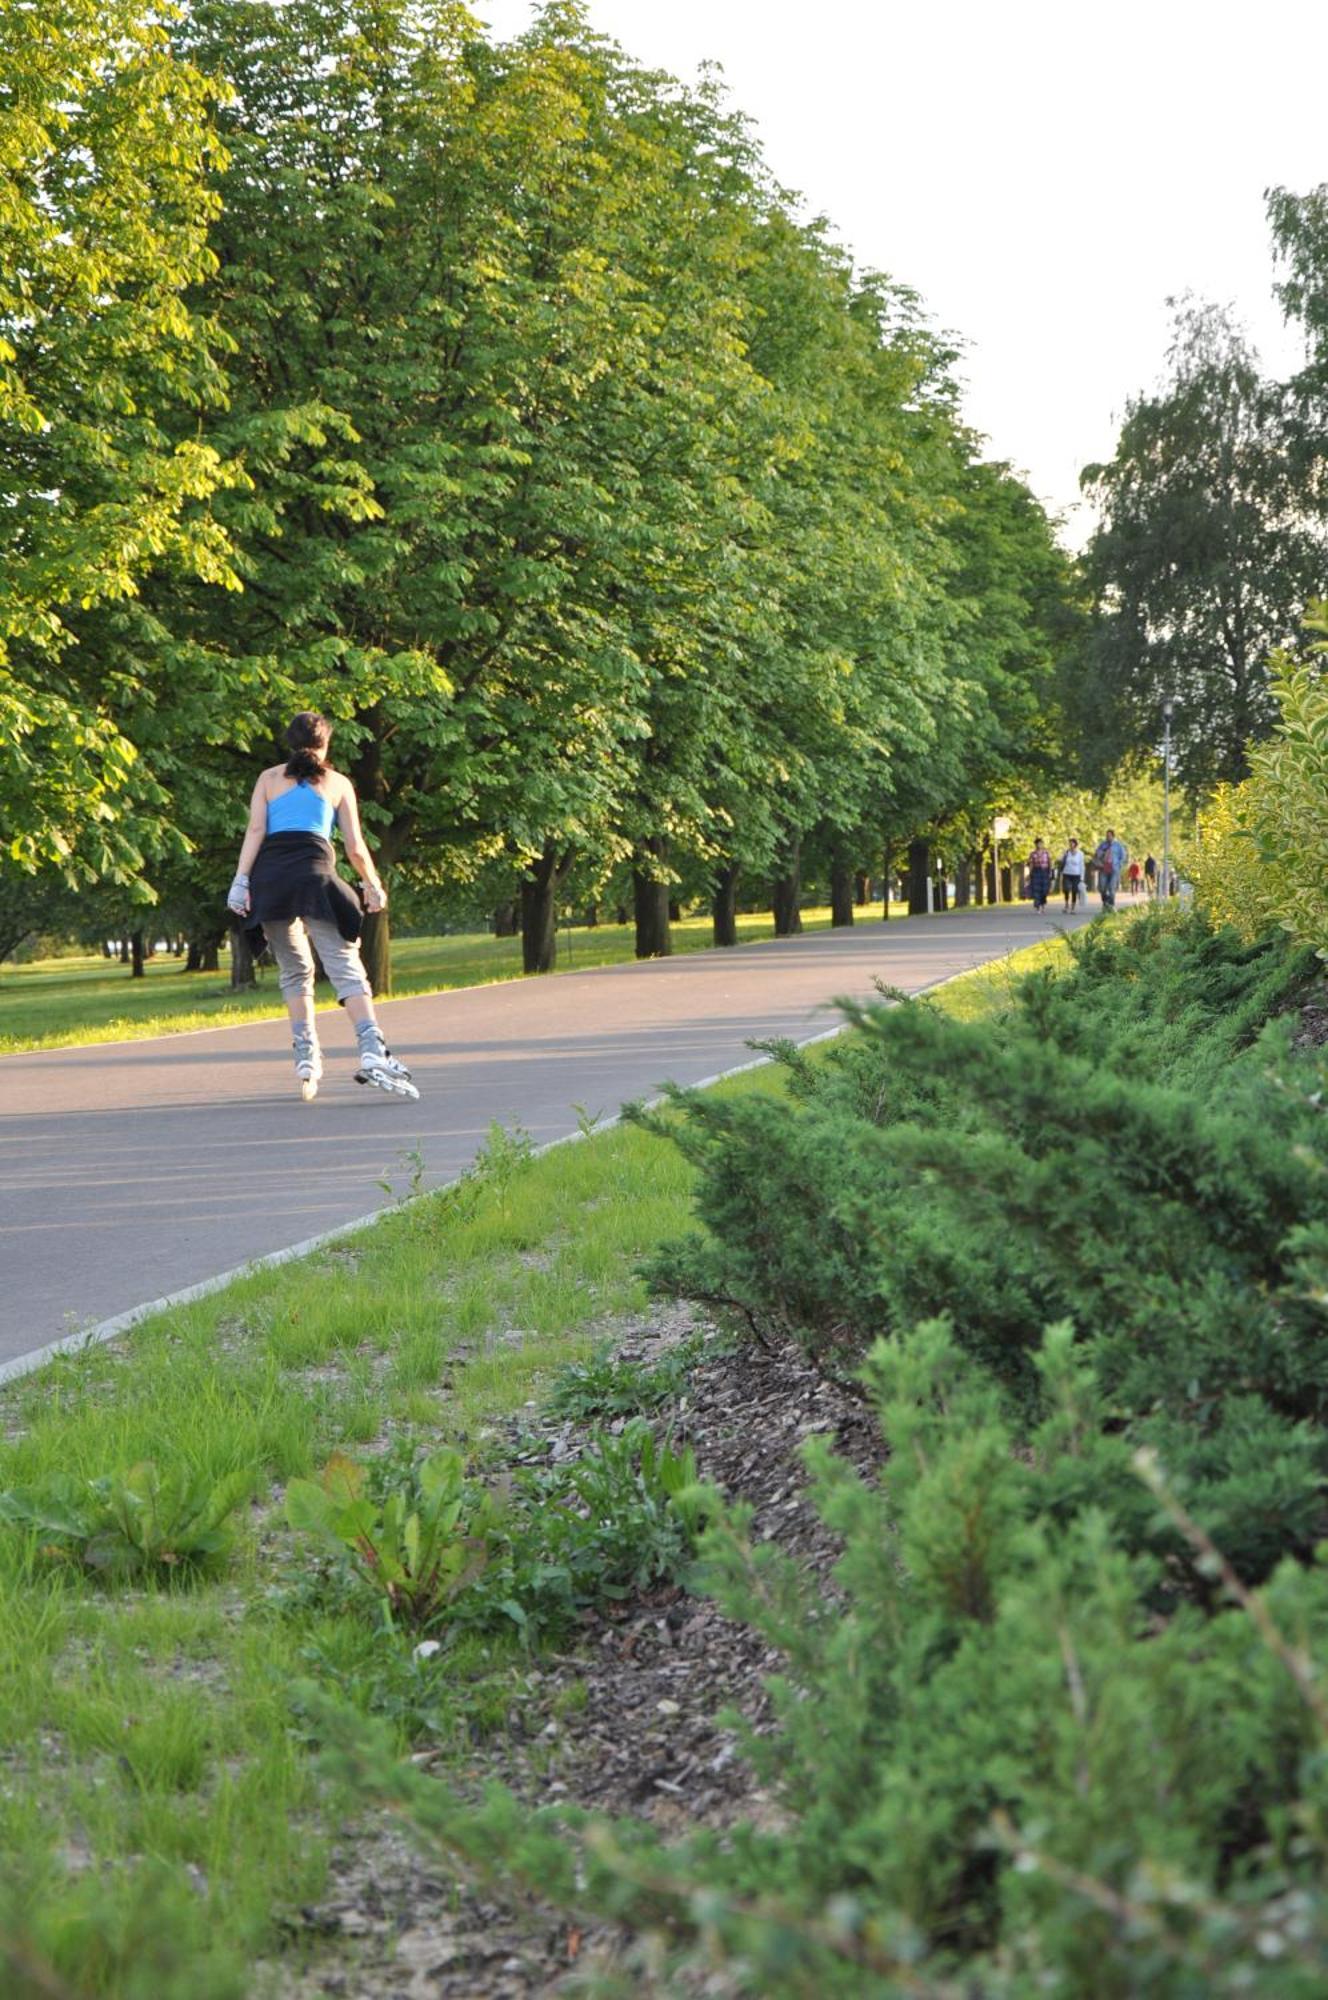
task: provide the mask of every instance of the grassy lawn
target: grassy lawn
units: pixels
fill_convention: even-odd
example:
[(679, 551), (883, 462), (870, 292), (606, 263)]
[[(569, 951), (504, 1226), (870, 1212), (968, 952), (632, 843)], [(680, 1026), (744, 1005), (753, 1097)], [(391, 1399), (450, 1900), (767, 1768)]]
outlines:
[[(465, 1644), (422, 1666), (404, 1644), (307, 1590), (307, 1560), (279, 1511), (284, 1482), (317, 1469), (331, 1453), (453, 1442), (481, 1466), (496, 1424), (540, 1396), (555, 1369), (590, 1353), (617, 1317), (646, 1304), (637, 1269), (645, 1253), (690, 1223), (690, 1168), (673, 1150), (631, 1128), (616, 1128), (533, 1160), (499, 1140), (486, 1170), (458, 1191), (438, 1191), (303, 1262), (256, 1274), (0, 1389), (0, 1490), (29, 1488), (56, 1473), (98, 1477), (148, 1460), (214, 1482), (237, 1479), (247, 1495), (229, 1555), (214, 1574), (156, 1584), (99, 1584), (88, 1571), (43, 1555), (41, 1533), (0, 1526), (0, 1992), (104, 2000), (248, 2000), (267, 1991), (252, 1967), (279, 1954), (281, 1913), (318, 1896), (333, 1839), (350, 1809), (313, 1770), (290, 1688), (316, 1670), (359, 1706), (398, 1716), (402, 1745), (418, 1739), (411, 1720), (425, 1705), (440, 1756), (461, 1759), (475, 1732), (500, 1730), (512, 1699), (541, 1700), (516, 1640)], [(967, 1014), (1000, 1004), (1009, 975), (980, 972), (951, 983), (937, 1002)], [(781, 1076), (767, 1068), (730, 1080), (726, 1091), (779, 1089)]]
[[(226, 1024), (247, 1019), (280, 1017), (284, 1012), (272, 968), (266, 969), (256, 990), (232, 993), (225, 965), (219, 974), (185, 974), (177, 960), (161, 957), (148, 961), (144, 979), (134, 981), (126, 967), (89, 955), (0, 967), (0, 1055), (34, 1048), (131, 1039)], [(393, 944), (393, 997), (521, 978), (521, 940), (478, 934), (396, 939)], [(558, 935), (558, 967), (562, 971), (625, 962), (634, 956), (632, 927), (603, 925), (593, 929), (563, 930)], [(712, 949), (710, 916), (689, 917), (673, 927), (675, 952)], [(739, 940), (744, 944), (773, 937), (773, 921), (764, 914), (738, 917)], [(829, 929), (829, 909), (803, 912), (807, 930)], [(891, 916), (906, 917), (905, 906), (895, 905)]]

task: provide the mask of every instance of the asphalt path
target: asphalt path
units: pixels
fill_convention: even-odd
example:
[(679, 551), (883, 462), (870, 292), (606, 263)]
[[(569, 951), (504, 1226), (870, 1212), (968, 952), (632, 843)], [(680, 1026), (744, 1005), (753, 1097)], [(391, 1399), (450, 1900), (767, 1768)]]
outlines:
[(412, 1104), (354, 1084), (353, 1037), (343, 1016), (319, 1017), (327, 1071), (316, 1102), (304, 1105), (295, 1086), (286, 1023), (266, 1021), (141, 1040), (0, 1057), (0, 1367), (80, 1331), (362, 1217), (388, 1201), (380, 1179), (406, 1190), (417, 1155), (429, 1185), (455, 1177), (474, 1157), (493, 1121), (523, 1128), (540, 1144), (576, 1131), (581, 1114), (614, 1114), (624, 1101), (648, 1095), (664, 1080), (695, 1083), (749, 1061), (751, 1038), (809, 1039), (836, 1025), (835, 997), (871, 997), (875, 978), (912, 993), (1045, 936), (1047, 926), (1024, 903), (811, 934), (803, 937), (385, 1002), (379, 1010), (390, 1045), (412, 1066), (422, 1099)]

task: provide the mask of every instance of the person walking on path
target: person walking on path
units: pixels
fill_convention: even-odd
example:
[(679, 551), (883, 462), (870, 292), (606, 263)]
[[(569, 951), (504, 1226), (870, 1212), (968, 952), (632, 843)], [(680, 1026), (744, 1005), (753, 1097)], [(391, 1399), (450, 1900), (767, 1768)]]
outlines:
[(372, 992), (359, 949), (363, 912), (360, 899), (337, 873), (332, 838), (334, 824), (340, 827), (347, 857), (360, 876), (369, 913), (383, 911), (387, 897), (363, 838), (353, 785), (327, 762), (332, 726), (321, 714), (305, 710), (293, 717), (286, 734), (290, 760), (262, 771), (253, 789), (248, 825), (227, 903), (259, 945), (264, 935), (279, 968), (280, 986), (291, 1020), (296, 1076), (306, 1102), (315, 1098), (323, 1067), (314, 1014), (314, 969), (310, 941), (355, 1028), (359, 1059), (356, 1080), (402, 1097), (419, 1099), (408, 1069), (388, 1052), (375, 1015)]
[(1108, 828), (1105, 836), (1095, 851), (1094, 863), (1098, 871), (1098, 884), (1103, 910), (1114, 910), (1122, 873), (1128, 861), (1128, 850), (1123, 842), (1118, 839), (1113, 828)]
[(1144, 873), (1147, 893), (1150, 897), (1156, 895), (1157, 889), (1158, 863), (1150, 852), (1145, 858), (1144, 867)]
[(1138, 859), (1130, 861), (1128, 873), (1129, 892), (1132, 898), (1137, 898), (1142, 889), (1142, 871)]
[(1060, 872), (1065, 911), (1070, 912), (1078, 909), (1083, 894), (1085, 871), (1085, 857), (1076, 837), (1071, 837), (1060, 862)]
[(1029, 872), (1029, 890), (1035, 914), (1045, 911), (1051, 887), (1053, 870), (1052, 858), (1040, 834), (1036, 839), (1026, 865)]

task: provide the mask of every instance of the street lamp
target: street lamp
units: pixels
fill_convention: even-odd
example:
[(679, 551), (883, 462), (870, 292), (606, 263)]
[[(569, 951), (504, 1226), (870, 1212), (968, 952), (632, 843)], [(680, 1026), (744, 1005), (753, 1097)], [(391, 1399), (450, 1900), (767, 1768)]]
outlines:
[(1162, 702), (1162, 714), (1164, 722), (1164, 816), (1162, 874), (1159, 890), (1160, 897), (1170, 898), (1170, 863), (1169, 856), (1170, 834), (1169, 782), (1170, 765), (1171, 723), (1175, 701), (1169, 697)]
[(1008, 838), (1011, 830), (1011, 822), (1008, 816), (994, 816), (992, 827), (993, 847), (993, 872), (994, 900), (998, 905), (1002, 900), (1001, 891), (1000, 840)]

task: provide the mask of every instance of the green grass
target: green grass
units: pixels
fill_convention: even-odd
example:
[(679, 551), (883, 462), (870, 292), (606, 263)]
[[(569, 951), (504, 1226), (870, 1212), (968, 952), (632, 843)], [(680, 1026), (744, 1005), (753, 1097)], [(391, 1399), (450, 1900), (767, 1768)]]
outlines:
[[(691, 1171), (678, 1153), (634, 1128), (617, 1128), (530, 1160), (496, 1148), (497, 1167), (458, 1192), (439, 1191), (299, 1263), (252, 1274), (209, 1298), (160, 1314), (110, 1345), (82, 1351), (0, 1390), (0, 1488), (28, 1486), (57, 1473), (96, 1475), (149, 1459), (215, 1480), (241, 1471), (252, 1495), (226, 1567), (189, 1583), (109, 1588), (42, 1558), (34, 1537), (0, 1528), (0, 1992), (100, 2000), (243, 2000), (266, 1992), (252, 1968), (280, 1957), (283, 1918), (320, 1894), (333, 1835), (350, 1808), (317, 1776), (291, 1689), (312, 1673), (332, 1675), (345, 1698), (396, 1717), (401, 1744), (427, 1736), (443, 1757), (464, 1758), (475, 1733), (502, 1731), (513, 1697), (539, 1702), (514, 1643), (468, 1644), (441, 1657), (425, 1690), (407, 1651), (302, 1589), (305, 1566), (282, 1522), (278, 1498), (289, 1477), (314, 1471), (338, 1446), (358, 1454), (400, 1441), (453, 1442), (482, 1464), (502, 1419), (541, 1397), (558, 1367), (589, 1357), (615, 1317), (646, 1305), (637, 1269), (645, 1254), (690, 1223)], [(951, 984), (937, 999), (957, 1011), (1000, 1004), (1003, 976), (981, 971)], [(728, 1091), (780, 1089), (780, 1074), (767, 1067), (730, 1080)]]
[[(271, 967), (255, 990), (232, 992), (225, 963), (220, 974), (184, 973), (178, 960), (161, 956), (147, 961), (144, 978), (135, 981), (127, 968), (94, 955), (0, 967), (0, 1055), (36, 1048), (133, 1039), (285, 1014)], [(457, 936), (394, 939), (393, 947), (393, 998), (521, 978), (521, 940), (465, 933)], [(606, 925), (558, 933), (558, 970), (578, 970), (632, 960), (634, 935), (630, 926)], [(680, 953), (712, 948), (710, 916), (693, 916), (673, 926), (674, 950)], [(773, 937), (773, 922), (765, 915), (738, 918), (739, 941), (744, 945)], [(829, 910), (807, 910), (802, 917), (807, 931), (830, 928)], [(892, 918), (906, 916), (903, 906), (892, 906)], [(335, 1005), (323, 988), (325, 1009)]]
[(1000, 958), (948, 982), (935, 993), (934, 1002), (957, 1019), (974, 1020), (1010, 1002), (1019, 979), (1034, 971), (1068, 965), (1070, 947), (1067, 934), (1060, 933)]

